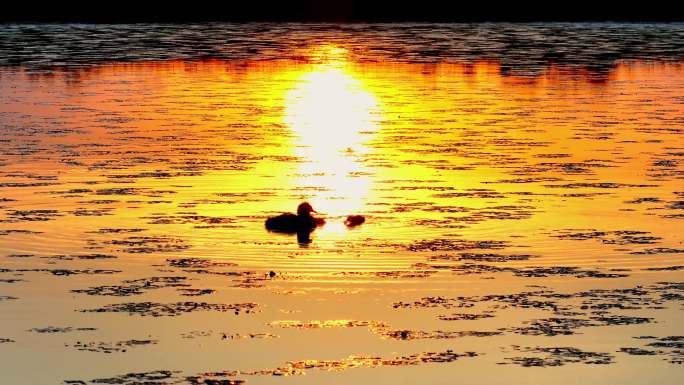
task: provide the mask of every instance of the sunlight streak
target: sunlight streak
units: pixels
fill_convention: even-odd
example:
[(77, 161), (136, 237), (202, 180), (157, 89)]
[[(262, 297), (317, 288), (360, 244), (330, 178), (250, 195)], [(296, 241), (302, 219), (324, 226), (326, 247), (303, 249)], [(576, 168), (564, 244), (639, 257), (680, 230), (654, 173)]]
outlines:
[(352, 214), (362, 206), (364, 198), (370, 190), (370, 180), (359, 158), (368, 151), (364, 145), (377, 130), (379, 106), (376, 97), (364, 88), (363, 83), (355, 77), (344, 57), (344, 51), (326, 46), (316, 58), (324, 59), (299, 79), (295, 88), (288, 92), (286, 99), (285, 122), (296, 136), (294, 147), (295, 155), (303, 158), (305, 162), (300, 167), (295, 185), (305, 190), (307, 186), (323, 186), (315, 191), (311, 201), (317, 209), (331, 216)]

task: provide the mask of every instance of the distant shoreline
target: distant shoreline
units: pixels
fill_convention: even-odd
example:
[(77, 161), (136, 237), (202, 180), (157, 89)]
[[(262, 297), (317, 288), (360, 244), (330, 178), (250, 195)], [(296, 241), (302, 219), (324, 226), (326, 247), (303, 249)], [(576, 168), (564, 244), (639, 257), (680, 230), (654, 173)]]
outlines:
[(652, 2), (645, 4), (623, 2), (616, 4), (598, 1), (588, 2), (558, 2), (544, 5), (518, 1), (501, 4), (486, 2), (476, 3), (470, 2), (423, 0), (417, 2), (391, 1), (329, 0), (325, 1), (303, 0), (274, 2), (263, 1), (212, 3), (193, 2), (189, 7), (170, 6), (165, 3), (120, 2), (89, 7), (73, 2), (62, 1), (57, 4), (25, 5), (14, 5), (0, 13), (0, 22), (136, 23), (151, 22), (179, 23), (188, 22), (289, 22), (384, 23), (411, 22), (448, 23), (479, 22), (684, 22), (684, 15), (673, 4)]
[(33, 69), (48, 69), (58, 67), (81, 68), (111, 62), (126, 62), (172, 60), (222, 60), (226, 62), (276, 60), (301, 60), (307, 57), (307, 49), (319, 45), (336, 45), (346, 50), (349, 59), (354, 62), (413, 63), (474, 63), (482, 61), (497, 62), (503, 75), (538, 76), (553, 67), (583, 69), (603, 80), (621, 61), (643, 61), (681, 63), (684, 59), (684, 24), (615, 22), (611, 23), (480, 23), (440, 24), (406, 23), (402, 24), (262, 23), (245, 23), (218, 22), (177, 24), (159, 23), (133, 24), (0, 24), (0, 67), (22, 66)]

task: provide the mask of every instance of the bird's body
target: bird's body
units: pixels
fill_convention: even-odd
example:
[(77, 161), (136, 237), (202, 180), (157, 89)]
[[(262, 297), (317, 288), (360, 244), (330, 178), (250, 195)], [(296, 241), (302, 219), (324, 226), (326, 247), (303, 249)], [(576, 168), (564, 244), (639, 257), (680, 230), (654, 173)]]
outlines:
[(365, 221), (365, 217), (361, 215), (351, 215), (349, 216), (348, 216), (344, 223), (345, 223), (346, 226), (351, 227), (357, 226), (363, 224)]
[(311, 205), (305, 202), (299, 205), (297, 212), (297, 214), (290, 213), (286, 213), (273, 217), (267, 219), (265, 223), (266, 229), (277, 232), (290, 233), (296, 233), (306, 231), (311, 231), (317, 227), (325, 224), (325, 220), (322, 218), (313, 217), (310, 213), (315, 212), (311, 206)]

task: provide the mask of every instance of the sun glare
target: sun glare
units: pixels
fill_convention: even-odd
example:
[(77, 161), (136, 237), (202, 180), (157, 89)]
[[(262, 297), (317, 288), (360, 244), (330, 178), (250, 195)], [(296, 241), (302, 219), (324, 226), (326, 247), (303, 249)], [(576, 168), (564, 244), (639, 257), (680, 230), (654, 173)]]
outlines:
[(356, 78), (345, 57), (346, 50), (333, 47), (324, 47), (315, 55), (316, 63), (311, 70), (302, 75), (295, 88), (288, 92), (286, 99), (285, 121), (295, 135), (294, 152), (305, 160), (299, 171), (299, 178), (294, 183), (300, 187), (315, 186), (324, 186), (323, 191), (316, 191), (316, 195), (311, 199), (317, 208), (329, 215), (344, 215), (358, 209), (361, 205), (370, 188), (369, 178), (365, 177), (363, 167), (358, 158), (368, 150), (364, 145), (377, 130), (378, 104), (373, 94), (364, 89), (362, 81)]

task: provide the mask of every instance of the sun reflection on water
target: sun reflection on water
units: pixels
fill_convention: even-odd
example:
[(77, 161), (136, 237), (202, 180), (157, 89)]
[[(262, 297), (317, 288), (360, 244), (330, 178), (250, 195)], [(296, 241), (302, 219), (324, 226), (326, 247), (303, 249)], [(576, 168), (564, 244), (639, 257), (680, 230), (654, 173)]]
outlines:
[(310, 201), (317, 209), (329, 216), (348, 215), (360, 209), (370, 189), (371, 180), (360, 159), (369, 150), (364, 144), (376, 133), (379, 116), (379, 105), (375, 96), (364, 88), (363, 82), (354, 76), (354, 72), (346, 58), (344, 50), (336, 47), (324, 47), (315, 52), (316, 64), (299, 78), (295, 87), (286, 94), (285, 122), (296, 136), (293, 142), (294, 154), (304, 160), (297, 172), (293, 185), (297, 189), (306, 192)]

